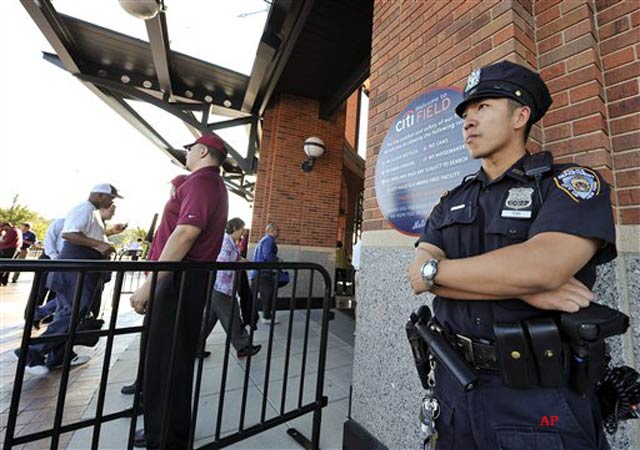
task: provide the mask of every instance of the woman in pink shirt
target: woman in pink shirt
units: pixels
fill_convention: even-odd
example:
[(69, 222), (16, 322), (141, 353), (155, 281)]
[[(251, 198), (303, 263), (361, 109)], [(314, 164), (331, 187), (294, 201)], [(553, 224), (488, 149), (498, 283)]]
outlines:
[[(217, 271), (213, 294), (209, 307), (207, 324), (204, 335), (205, 340), (214, 328), (218, 320), (220, 320), (226, 332), (231, 335), (231, 342), (237, 352), (238, 358), (256, 354), (262, 346), (251, 344), (249, 334), (245, 328), (239, 314), (240, 306), (237, 301), (237, 288), (234, 294), (234, 285), (235, 271)], [(216, 262), (229, 262), (246, 261), (241, 256), (236, 243), (241, 237), (245, 230), (245, 222), (238, 218), (233, 218), (227, 223), (221, 249)], [(205, 351), (204, 357), (209, 356)]]

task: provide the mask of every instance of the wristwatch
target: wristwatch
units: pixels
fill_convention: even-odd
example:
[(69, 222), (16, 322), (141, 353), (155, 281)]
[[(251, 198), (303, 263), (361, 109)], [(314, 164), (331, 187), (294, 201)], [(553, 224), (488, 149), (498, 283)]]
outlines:
[(435, 259), (429, 259), (422, 265), (421, 272), (422, 278), (427, 286), (427, 290), (430, 291), (434, 288), (435, 284), (434, 280), (436, 276), (438, 267), (439, 260)]

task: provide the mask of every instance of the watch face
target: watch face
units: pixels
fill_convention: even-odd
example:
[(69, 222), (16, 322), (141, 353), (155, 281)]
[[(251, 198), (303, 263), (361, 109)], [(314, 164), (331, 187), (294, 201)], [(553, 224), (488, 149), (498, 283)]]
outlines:
[(436, 270), (435, 266), (431, 263), (425, 264), (422, 270), (422, 276), (425, 278), (430, 279), (434, 277)]

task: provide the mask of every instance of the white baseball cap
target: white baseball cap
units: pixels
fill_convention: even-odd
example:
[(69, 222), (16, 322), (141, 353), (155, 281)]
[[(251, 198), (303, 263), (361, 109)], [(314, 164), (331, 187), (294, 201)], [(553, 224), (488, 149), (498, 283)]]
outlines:
[(104, 184), (99, 184), (94, 186), (91, 190), (91, 193), (99, 193), (111, 195), (118, 198), (122, 199), (125, 198), (121, 196), (113, 185), (106, 183), (102, 183)]

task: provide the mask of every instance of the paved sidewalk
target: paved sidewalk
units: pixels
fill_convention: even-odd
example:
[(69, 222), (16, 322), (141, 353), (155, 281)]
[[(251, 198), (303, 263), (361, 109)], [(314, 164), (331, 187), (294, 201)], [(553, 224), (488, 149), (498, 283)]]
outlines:
[[(324, 391), (330, 402), (323, 410), (321, 441), (321, 449), (342, 449), (342, 427), (348, 413), (348, 400), (353, 358), (352, 319), (338, 312), (330, 326)], [(85, 365), (71, 370), (63, 424), (94, 417), (106, 338), (102, 338), (95, 348), (75, 347), (78, 353), (91, 355), (92, 359)], [(212, 441), (216, 424), (224, 349), (226, 335), (219, 324), (206, 344), (213, 356), (205, 360), (203, 374), (196, 431), (196, 447)], [(61, 371), (55, 371), (43, 378), (34, 378), (26, 373), (18, 418), (17, 435), (31, 433), (52, 427)], [(112, 413), (132, 406), (133, 396), (120, 395), (120, 387), (135, 380), (138, 362), (139, 342), (137, 335), (116, 336), (110, 367), (104, 414)], [(288, 322), (288, 312), (277, 315), (281, 323), (274, 326), (274, 336), (268, 393), (267, 419), (277, 416), (280, 411), (284, 381), (284, 368)], [(245, 427), (259, 423), (264, 387), (269, 326), (261, 324), (253, 340), (264, 347), (252, 360), (245, 423)], [(6, 328), (0, 329), (0, 419), (0, 445), (4, 442), (9, 405), (17, 361), (8, 347), (15, 342), (16, 326)], [(287, 428), (294, 427), (307, 437), (311, 437), (311, 413), (302, 417), (229, 447), (235, 449), (298, 449), (302, 448), (286, 433)], [(232, 350), (230, 354), (222, 430), (223, 436), (237, 430), (246, 360), (238, 360)], [(297, 406), (301, 378), (302, 348), (306, 315), (304, 311), (295, 311), (293, 323), (292, 353), (287, 381), (286, 411)], [(312, 311), (310, 325), (303, 404), (313, 400), (315, 394), (320, 326), (320, 311)], [(100, 437), (100, 449), (126, 449), (130, 419), (121, 419), (103, 425)], [(84, 429), (62, 436), (60, 449), (89, 449), (93, 429)], [(123, 295), (122, 302), (123, 308), (118, 317), (118, 327), (141, 324), (141, 317), (128, 309), (128, 296)], [(49, 448), (49, 440), (42, 440), (34, 443), (13, 447), (20, 450)], [(110, 303), (107, 297), (111, 292), (106, 290), (103, 302)], [(104, 319), (109, 320), (111, 310), (106, 310)], [(330, 331), (336, 329), (340, 337)], [(137, 420), (141, 427), (142, 416)]]

